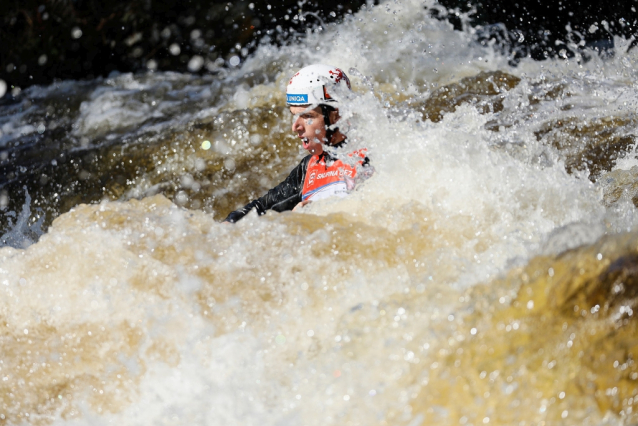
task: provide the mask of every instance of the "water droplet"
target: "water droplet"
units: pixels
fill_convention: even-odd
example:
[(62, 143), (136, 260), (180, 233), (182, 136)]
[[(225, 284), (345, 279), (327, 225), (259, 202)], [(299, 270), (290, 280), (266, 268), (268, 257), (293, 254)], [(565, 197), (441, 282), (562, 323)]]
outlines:
[(204, 58), (198, 55), (194, 55), (190, 60), (188, 64), (188, 69), (192, 72), (196, 72), (200, 70), (204, 64)]
[(179, 205), (185, 205), (188, 200), (188, 196), (185, 191), (180, 191), (176, 194), (175, 198), (175, 202)]
[(176, 43), (174, 43), (169, 46), (169, 52), (174, 56), (175, 56), (179, 55), (181, 51), (180, 46)]
[(235, 161), (231, 158), (224, 160), (224, 166), (228, 171), (232, 171), (236, 168)]
[(204, 150), (209, 150), (211, 147), (211, 142), (207, 140), (206, 140), (202, 142), (201, 147)]
[(258, 145), (260, 144), (262, 139), (261, 135), (257, 134), (255, 134), (250, 137), (250, 142), (254, 145)]

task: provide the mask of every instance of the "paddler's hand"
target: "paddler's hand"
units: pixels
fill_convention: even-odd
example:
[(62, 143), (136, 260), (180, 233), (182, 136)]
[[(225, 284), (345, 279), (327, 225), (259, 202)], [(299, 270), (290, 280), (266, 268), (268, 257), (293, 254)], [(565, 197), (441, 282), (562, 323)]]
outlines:
[(298, 211), (303, 207), (308, 204), (311, 203), (311, 200), (305, 200), (303, 201), (302, 201), (295, 206), (292, 211), (294, 211), (292, 212)]

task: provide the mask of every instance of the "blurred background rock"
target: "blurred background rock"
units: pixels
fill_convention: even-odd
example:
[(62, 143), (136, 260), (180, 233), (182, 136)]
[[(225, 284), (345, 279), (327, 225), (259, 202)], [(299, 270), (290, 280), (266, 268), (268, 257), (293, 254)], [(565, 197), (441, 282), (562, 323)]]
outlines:
[(0, 78), (12, 86), (23, 88), (33, 84), (47, 84), (56, 79), (88, 79), (108, 75), (111, 71), (127, 72), (145, 70), (211, 72), (223, 66), (236, 66), (266, 35), (278, 42), (283, 42), (307, 26), (333, 22), (358, 9), (366, 0), (345, 0), (329, 7), (319, 6), (319, 2), (305, 2), (301, 7), (296, 0), (279, 0), (272, 2), (259, 0), (224, 2), (205, 0), (142, 0), (116, 1), (92, 0), (2, 0), (0, 4)]
[[(151, 70), (190, 72), (214, 72), (221, 67), (235, 66), (266, 37), (279, 44), (304, 32), (307, 27), (339, 21), (365, 4), (379, 1), (347, 0), (336, 3), (289, 0), (246, 0), (227, 2), (204, 0), (136, 0), (122, 1), (84, 0), (3, 0), (0, 5), (0, 78), (8, 84), (9, 94), (33, 84), (48, 84), (57, 79), (90, 79), (107, 75), (113, 71), (128, 72)], [(513, 2), (502, 0), (440, 0), (440, 6), (431, 7), (432, 15), (449, 21), (459, 30), (465, 25), (475, 26), (477, 42), (496, 43), (515, 63), (520, 57), (530, 56), (536, 59), (559, 56), (572, 57), (584, 46), (593, 47), (605, 54), (613, 54), (613, 36), (634, 37), (638, 18), (636, 1), (606, 2), (590, 2), (575, 0), (544, 2)]]

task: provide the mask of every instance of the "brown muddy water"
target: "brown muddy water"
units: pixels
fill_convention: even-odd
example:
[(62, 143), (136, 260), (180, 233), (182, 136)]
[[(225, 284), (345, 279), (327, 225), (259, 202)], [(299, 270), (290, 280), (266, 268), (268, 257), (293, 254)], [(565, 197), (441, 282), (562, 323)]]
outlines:
[[(399, 425), (628, 425), (637, 423), (638, 383), (636, 320), (638, 275), (636, 123), (636, 52), (616, 39), (617, 54), (609, 59), (524, 61), (513, 68), (504, 57), (426, 14), (419, 2), (403, 1), (362, 10), (341, 25), (309, 31), (301, 42), (278, 48), (265, 43), (234, 69), (203, 77), (174, 73), (122, 74), (87, 82), (64, 81), (48, 87), (32, 87), (0, 106), (3, 238), (0, 260), (1, 319), (0, 422), (4, 424)], [(303, 157), (282, 95), (289, 77), (299, 68), (318, 61), (339, 66), (349, 73), (355, 90), (343, 100), (341, 126), (353, 150), (366, 147), (376, 173), (346, 198), (322, 200), (296, 212), (251, 214), (233, 226), (219, 223), (228, 213), (280, 182)]]

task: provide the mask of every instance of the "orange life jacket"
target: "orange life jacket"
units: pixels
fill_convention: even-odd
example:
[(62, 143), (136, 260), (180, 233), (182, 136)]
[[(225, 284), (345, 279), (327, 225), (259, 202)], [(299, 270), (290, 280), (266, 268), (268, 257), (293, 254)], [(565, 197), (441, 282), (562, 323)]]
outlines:
[[(356, 165), (350, 165), (345, 163), (339, 159), (335, 160), (325, 154), (320, 155), (314, 155), (309, 161), (302, 190), (302, 200), (317, 200), (334, 196), (344, 197), (355, 187)], [(362, 157), (356, 164), (361, 165), (365, 158), (366, 150), (362, 149), (348, 155)]]

